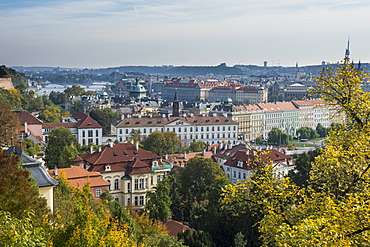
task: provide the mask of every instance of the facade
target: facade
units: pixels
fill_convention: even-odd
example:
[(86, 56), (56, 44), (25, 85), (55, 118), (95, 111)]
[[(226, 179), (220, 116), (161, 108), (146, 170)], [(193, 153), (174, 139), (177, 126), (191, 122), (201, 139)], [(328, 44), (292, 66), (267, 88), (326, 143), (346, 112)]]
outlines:
[(139, 115), (135, 116), (127, 115), (126, 117), (122, 116), (123, 119), (112, 125), (112, 132), (117, 136), (117, 140), (123, 142), (129, 139), (132, 131), (136, 130), (140, 131), (142, 137), (145, 138), (151, 133), (157, 130), (164, 132), (172, 131), (176, 133), (183, 142), (191, 143), (193, 140), (206, 142), (208, 144), (212, 144), (224, 142), (235, 144), (238, 138), (238, 124), (234, 121), (226, 116), (221, 114), (213, 113), (215, 114), (203, 114), (199, 115), (191, 114), (183, 114), (177, 117), (167, 115), (143, 116)]
[(48, 134), (53, 128), (60, 127), (64, 127), (70, 129), (72, 133), (77, 139), (79, 144), (84, 145), (82, 146), (88, 145), (92, 143), (96, 145), (102, 145), (102, 126), (96, 122), (96, 121), (86, 114), (78, 110), (72, 117), (68, 118), (63, 118), (62, 123), (42, 123), (42, 133), (43, 141), (47, 143), (48, 139)]
[(90, 186), (92, 195), (95, 200), (100, 200), (100, 196), (104, 191), (109, 189), (110, 184), (102, 178), (102, 175), (98, 172), (93, 172), (87, 171), (83, 168), (79, 166), (73, 166), (70, 168), (59, 168), (48, 170), (48, 173), (53, 176), (58, 177), (61, 173), (65, 173), (65, 175), (71, 186), (76, 188), (80, 188), (87, 184)]
[(228, 98), (232, 99), (233, 103), (240, 104), (246, 103), (253, 104), (263, 103), (267, 102), (268, 98), (268, 89), (263, 87), (253, 86), (242, 86), (236, 83), (227, 85), (215, 87), (211, 89), (209, 93), (209, 97), (210, 101), (214, 102), (216, 101), (220, 101), (220, 99)]
[[(299, 110), (299, 116), (298, 127), (310, 127), (315, 129), (317, 125), (315, 119), (319, 120), (317, 119), (327, 120), (327, 117), (323, 116), (321, 111), (315, 108), (324, 107), (325, 101), (321, 99), (316, 99), (314, 100), (293, 100), (292, 102)], [(315, 115), (316, 112), (316, 117)]]
[[(213, 157), (221, 166), (226, 173), (231, 182), (235, 183), (242, 180), (248, 179), (257, 167), (264, 164), (270, 163), (273, 167), (273, 173), (277, 176), (282, 178), (287, 175), (289, 171), (294, 169), (295, 164), (291, 156), (286, 155), (274, 149), (263, 150), (263, 151), (254, 149), (239, 143), (239, 145), (232, 147), (225, 146), (224, 148), (221, 147)], [(256, 163), (255, 161), (255, 157), (259, 157), (262, 162)]]
[(128, 143), (124, 143), (116, 144), (110, 143), (97, 151), (81, 155), (75, 158), (72, 164), (75, 165), (78, 163), (90, 172), (97, 172), (101, 173), (103, 177), (109, 184), (109, 191), (118, 202), (126, 206), (131, 203), (135, 209), (144, 209), (147, 199), (146, 192), (153, 189), (157, 184), (161, 180), (170, 172), (171, 166), (161, 160), (161, 157), (132, 144)]

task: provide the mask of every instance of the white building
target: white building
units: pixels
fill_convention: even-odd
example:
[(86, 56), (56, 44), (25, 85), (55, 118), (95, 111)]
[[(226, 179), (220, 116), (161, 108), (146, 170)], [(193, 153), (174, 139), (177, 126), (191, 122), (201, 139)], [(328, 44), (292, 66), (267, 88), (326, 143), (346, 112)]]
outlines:
[(165, 115), (155, 115), (143, 116), (139, 115), (133, 116), (132, 115), (122, 116), (123, 119), (112, 125), (112, 131), (120, 142), (124, 142), (129, 139), (132, 131), (136, 130), (140, 131), (142, 137), (144, 138), (153, 132), (157, 130), (164, 132), (171, 131), (177, 133), (181, 141), (191, 143), (193, 140), (205, 142), (209, 144), (214, 144), (224, 142), (236, 144), (238, 136), (238, 123), (224, 115), (215, 113), (213, 114), (203, 114), (199, 115), (191, 114), (183, 114), (177, 117)]

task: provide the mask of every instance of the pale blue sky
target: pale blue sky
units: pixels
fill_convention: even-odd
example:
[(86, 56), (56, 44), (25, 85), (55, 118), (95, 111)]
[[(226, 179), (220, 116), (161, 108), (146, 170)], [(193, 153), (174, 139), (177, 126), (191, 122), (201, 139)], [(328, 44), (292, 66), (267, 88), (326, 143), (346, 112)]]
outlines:
[(301, 65), (319, 64), (323, 61), (336, 62), (343, 57), (348, 35), (351, 40), (351, 56), (356, 61), (370, 62), (370, 1), (306, 0), (162, 0), (136, 0), (128, 1), (109, 0), (56, 0), (52, 1), (40, 0), (0, 0), (0, 63), (9, 66), (51, 66), (89, 68), (106, 67), (126, 65), (217, 65), (223, 62), (230, 66), (237, 64), (251, 64), (262, 65), (265, 59), (271, 65), (294, 66), (297, 61)]

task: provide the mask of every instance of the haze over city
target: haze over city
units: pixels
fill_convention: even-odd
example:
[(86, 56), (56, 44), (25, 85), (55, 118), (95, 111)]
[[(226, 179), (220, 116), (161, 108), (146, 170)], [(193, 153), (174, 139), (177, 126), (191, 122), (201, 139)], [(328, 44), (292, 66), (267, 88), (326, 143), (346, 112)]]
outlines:
[(295, 1), (291, 0), (278, 1), (268, 0), (213, 0), (195, 1), (188, 0), (156, 1), (136, 0), (131, 1), (71, 0), (36, 0), (14, 0), (0, 2), (0, 14), (1, 50), (0, 63), (9, 66), (51, 66), (89, 68), (108, 67), (126, 65), (214, 65), (225, 63), (229, 66), (237, 64), (248, 64), (263, 65), (263, 61), (267, 61), (269, 66), (276, 65), (289, 66), (319, 64), (323, 61), (335, 63), (343, 58), (348, 36), (351, 41), (351, 58), (356, 61), (368, 62), (370, 55), (368, 44), (370, 34), (366, 32), (370, 18), (370, 1), (302, 0)]

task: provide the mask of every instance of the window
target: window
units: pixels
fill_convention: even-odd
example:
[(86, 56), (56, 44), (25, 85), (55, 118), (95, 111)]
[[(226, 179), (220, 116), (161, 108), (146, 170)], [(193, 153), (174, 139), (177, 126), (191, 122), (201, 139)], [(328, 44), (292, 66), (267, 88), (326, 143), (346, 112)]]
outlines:
[(96, 197), (100, 197), (100, 196), (102, 193), (102, 189), (96, 189), (95, 191)]
[(204, 130), (204, 128), (202, 126), (201, 129), (202, 133)]
[(111, 190), (111, 181), (109, 180), (106, 181), (109, 183), (108, 190)]
[(82, 133), (82, 137), (85, 137), (85, 131), (83, 129)]
[(126, 134), (128, 134), (128, 129), (126, 129)]
[(206, 131), (209, 131), (209, 127), (208, 128), (207, 126)]
[(138, 196), (135, 196), (134, 200), (135, 198), (134, 202), (135, 201), (134, 205), (137, 206), (138, 206)]
[(223, 126), (223, 131), (225, 131), (225, 126)]
[(122, 134), (122, 129), (120, 129), (119, 133)]
[[(99, 136), (99, 132), (100, 131), (96, 130), (96, 135), (94, 136), (98, 137)], [(98, 145), (98, 144), (97, 143), (97, 145)]]
[(238, 177), (240, 180), (241, 176), (241, 172), (238, 173)]
[(185, 132), (187, 132), (187, 128), (185, 126), (184, 131)]
[(146, 133), (146, 129), (144, 127), (143, 133)]
[(86, 143), (85, 139), (82, 139), (82, 145), (85, 146), (86, 144)]
[(173, 132), (176, 132), (175, 129), (176, 128), (173, 128)]
[(220, 126), (218, 126), (217, 129), (217, 131), (220, 131)]
[(212, 130), (213, 132), (215, 129), (213, 125)]
[(190, 126), (190, 132), (194, 131), (193, 130), (192, 126), (191, 128)]
[(115, 179), (114, 184), (114, 189), (117, 190), (119, 189), (119, 180), (117, 179)]
[(236, 177), (236, 171), (234, 171), (234, 177)]
[(144, 179), (140, 179), (139, 184), (139, 189), (144, 189)]
[(134, 189), (137, 190), (138, 190), (138, 179), (135, 179), (134, 182)]
[(88, 137), (93, 137), (93, 132), (94, 131), (90, 130), (88, 132)]
[(131, 187), (130, 182), (128, 182), (127, 186), (127, 190), (129, 194), (131, 191)]
[(153, 182), (154, 179), (152, 175), (151, 177), (151, 183), (149, 184), (153, 185), (154, 181)]
[(139, 199), (139, 204), (140, 206), (144, 205), (144, 196), (140, 196)]
[(243, 173), (243, 179), (246, 179), (246, 173)]

